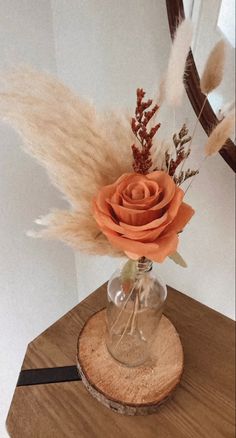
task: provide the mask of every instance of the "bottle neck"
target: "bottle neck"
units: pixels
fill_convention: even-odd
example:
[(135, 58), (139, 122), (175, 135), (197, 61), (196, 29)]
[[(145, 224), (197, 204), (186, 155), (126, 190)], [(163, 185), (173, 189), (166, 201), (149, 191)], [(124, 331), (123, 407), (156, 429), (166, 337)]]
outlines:
[(137, 265), (137, 276), (140, 276), (152, 270), (153, 262), (145, 257), (143, 257), (139, 259)]

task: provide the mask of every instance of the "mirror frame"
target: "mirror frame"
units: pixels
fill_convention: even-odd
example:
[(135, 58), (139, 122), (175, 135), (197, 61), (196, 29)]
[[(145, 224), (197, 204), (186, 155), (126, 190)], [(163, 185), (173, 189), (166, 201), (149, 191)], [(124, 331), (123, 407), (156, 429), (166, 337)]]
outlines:
[[(188, 73), (185, 82), (185, 88), (190, 101), (195, 112), (198, 118), (205, 96), (200, 89), (200, 79), (192, 51), (191, 49), (187, 59), (188, 67)], [(172, 40), (173, 40), (178, 23), (185, 18), (183, 0), (166, 0), (167, 13), (168, 17), (170, 32)], [(213, 109), (208, 100), (207, 100), (199, 120), (204, 130), (208, 136), (212, 130), (212, 128), (219, 123), (219, 121)], [(231, 139), (228, 139), (224, 146), (219, 152), (220, 154), (235, 173), (236, 171), (236, 147), (234, 143)]]

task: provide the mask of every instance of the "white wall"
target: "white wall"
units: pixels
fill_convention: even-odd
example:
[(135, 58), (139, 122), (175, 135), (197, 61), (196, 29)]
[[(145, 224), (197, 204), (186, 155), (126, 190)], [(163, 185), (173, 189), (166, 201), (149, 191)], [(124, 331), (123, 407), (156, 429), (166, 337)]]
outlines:
[[(47, 213), (52, 206), (60, 206), (64, 204), (56, 191), (50, 185), (43, 169), (20, 150), (21, 140), (8, 126), (1, 124), (0, 129), (0, 243), (1, 247), (0, 254), (0, 434), (1, 438), (7, 436), (4, 423), (23, 358), (28, 342), (34, 338), (77, 303), (77, 294), (74, 256), (72, 251), (57, 242), (48, 242), (27, 238), (25, 232), (32, 228), (32, 221), (40, 215)], [(50, 2), (46, 0), (37, 1), (15, 0), (0, 1), (0, 70), (20, 62), (29, 63), (38, 68), (46, 69), (56, 74), (56, 68)]]
[[(121, 1), (105, 0), (99, 2), (95, 0), (80, 1), (72, 0), (68, 4), (67, 0), (52, 0), (54, 31), (56, 46), (56, 57), (59, 77), (72, 86), (80, 93), (93, 99), (98, 106), (115, 106), (134, 105), (135, 92), (136, 86), (142, 86), (148, 91), (152, 91), (165, 70), (170, 45), (165, 0), (119, 0)], [(219, 155), (206, 162), (187, 197), (188, 201), (196, 210), (196, 214), (181, 237), (180, 249), (189, 266), (185, 271), (168, 260), (160, 268), (166, 279), (167, 283), (232, 318), (234, 317), (234, 175)], [(91, 257), (76, 253), (79, 295), (81, 299), (109, 277), (120, 261), (107, 258)], [(182, 123), (186, 120), (191, 128), (195, 124), (195, 115), (186, 97), (184, 106), (177, 114), (176, 128)], [(194, 166), (199, 160), (199, 152), (203, 147), (206, 137), (200, 126), (195, 141)], [(165, 111), (161, 118), (163, 123), (160, 131), (160, 137), (173, 127), (172, 115)]]
[(51, 0), (52, 7), (58, 76), (85, 96), (91, 97), (98, 105), (103, 107), (110, 104), (123, 106), (132, 104), (135, 100), (135, 89), (142, 84), (147, 90), (151, 90), (158, 76), (164, 72), (165, 60), (167, 60), (166, 44), (168, 36), (166, 25), (166, 12), (164, 0), (104, 0), (100, 1), (96, 0)]

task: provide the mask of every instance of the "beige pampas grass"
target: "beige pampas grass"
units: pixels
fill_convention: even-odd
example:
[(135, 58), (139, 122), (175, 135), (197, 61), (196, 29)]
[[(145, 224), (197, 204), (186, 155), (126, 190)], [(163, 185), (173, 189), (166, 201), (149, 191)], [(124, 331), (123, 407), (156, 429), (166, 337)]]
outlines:
[(229, 113), (227, 117), (220, 122), (214, 129), (209, 137), (207, 142), (205, 146), (205, 152), (206, 156), (209, 156), (214, 154), (218, 152), (224, 145), (227, 139), (229, 138), (233, 131), (235, 126), (235, 111), (234, 111), (230, 113)]
[(222, 80), (224, 71), (226, 44), (222, 38), (215, 46), (211, 52), (207, 60), (200, 82), (200, 86), (202, 93), (207, 95), (216, 88), (218, 87)]
[(184, 79), (186, 64), (187, 55), (188, 55), (192, 39), (192, 24), (190, 20), (186, 19), (178, 26), (170, 54), (165, 82), (165, 96), (167, 104), (172, 107), (176, 107), (181, 105), (184, 88)]
[(28, 68), (21, 68), (1, 77), (6, 89), (0, 93), (0, 117), (10, 123), (20, 134), (24, 140), (24, 150), (34, 156), (46, 169), (53, 183), (65, 196), (69, 202), (71, 207), (68, 211), (54, 211), (41, 221), (42, 225), (48, 227), (38, 233), (38, 236), (57, 238), (62, 240), (76, 248), (95, 254), (103, 254), (120, 255), (110, 245), (106, 238), (100, 231), (92, 215), (92, 200), (101, 186), (112, 183), (123, 173), (132, 171), (132, 154), (129, 146), (134, 142), (134, 137), (127, 117), (111, 113), (99, 115), (91, 104), (77, 96), (54, 78), (47, 74), (39, 73)]

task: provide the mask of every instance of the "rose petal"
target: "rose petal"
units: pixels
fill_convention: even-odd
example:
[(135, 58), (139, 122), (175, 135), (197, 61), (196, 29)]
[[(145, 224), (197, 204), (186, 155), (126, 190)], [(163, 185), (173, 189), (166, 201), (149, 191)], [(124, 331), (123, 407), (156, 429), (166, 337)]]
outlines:
[(171, 223), (167, 226), (165, 231), (168, 233), (171, 232), (175, 231), (176, 232), (180, 232), (190, 220), (192, 216), (193, 216), (195, 212), (192, 208), (192, 207), (185, 203), (182, 203), (179, 208), (177, 215)]
[(161, 201), (161, 202), (155, 207), (159, 209), (164, 207), (170, 202), (174, 195), (175, 194), (176, 186), (172, 178), (167, 174), (163, 171), (155, 171), (145, 176), (149, 179), (155, 181), (158, 183), (159, 187), (163, 188), (163, 197)]
[(149, 222), (154, 220), (158, 218), (160, 213), (158, 211), (152, 210), (141, 210), (129, 209), (120, 205), (115, 204), (108, 200), (107, 201), (111, 206), (113, 210), (119, 221), (130, 225), (134, 224), (137, 226), (141, 226), (149, 223)]
[(137, 200), (142, 200), (150, 196), (150, 192), (144, 181), (141, 181), (137, 182), (133, 182), (128, 185), (124, 193), (128, 196), (130, 200), (139, 201)]
[[(137, 203), (132, 203), (124, 198), (124, 196), (122, 196), (122, 204), (118, 204), (127, 208), (137, 210), (147, 210), (156, 205), (158, 201), (158, 194), (157, 196), (153, 196), (145, 199), (146, 200), (141, 200), (144, 202), (140, 203), (136, 202)], [(113, 203), (113, 198), (112, 201)]]
[(117, 187), (117, 184), (124, 182), (124, 184), (126, 180), (130, 178), (130, 174), (123, 174), (117, 181), (110, 185), (105, 186), (100, 189), (96, 198), (96, 202), (99, 208), (103, 213), (108, 214), (109, 214), (109, 206), (106, 201), (107, 197), (109, 200), (115, 192)]
[(129, 231), (124, 229), (124, 226), (123, 229), (123, 233), (122, 233), (124, 237), (134, 240), (137, 240), (144, 243), (150, 243), (156, 240), (166, 228), (166, 225), (164, 225), (153, 229), (141, 231)]
[(111, 199), (112, 202), (118, 205), (122, 205), (123, 203), (123, 199), (121, 194), (116, 191), (115, 191), (112, 196)]
[(170, 203), (169, 207), (167, 211), (168, 217), (168, 222), (170, 222), (174, 219), (177, 214), (183, 199), (184, 195), (184, 194), (183, 190), (178, 187), (176, 187), (176, 189), (175, 194)]
[[(128, 197), (125, 191), (122, 194), (122, 205), (125, 207), (135, 209), (146, 210), (158, 204), (158, 199), (163, 190), (159, 188), (158, 184), (156, 182), (146, 181), (145, 185), (147, 184), (149, 187), (149, 192), (150, 196), (149, 196), (144, 199), (138, 200), (134, 200)], [(150, 186), (150, 183), (154, 183), (152, 184)], [(113, 199), (112, 197), (112, 200), (114, 203)]]
[(114, 220), (110, 215), (103, 214), (99, 209), (96, 203), (96, 201), (94, 201), (93, 206), (93, 210), (94, 216), (96, 220), (100, 227), (101, 228), (107, 227), (107, 228), (112, 230), (116, 232), (116, 233), (123, 234), (125, 230), (117, 223)]
[[(175, 252), (176, 252), (178, 244), (178, 236), (174, 234), (170, 234), (172, 235), (167, 236), (158, 242), (158, 248), (155, 252), (151, 252), (151, 249), (147, 248), (147, 251), (148, 249), (146, 256), (144, 253), (144, 256), (155, 262), (162, 263), (165, 259), (167, 257)], [(134, 260), (137, 260), (140, 256), (140, 255), (128, 252), (129, 251), (124, 251), (127, 256)]]
[(168, 214), (166, 213), (164, 213), (161, 217), (154, 220), (143, 225), (138, 226), (134, 225), (131, 225), (120, 221), (120, 225), (126, 230), (135, 231), (133, 232), (139, 231), (143, 231), (151, 229), (154, 229), (162, 225), (166, 222), (168, 218)]
[[(184, 192), (180, 188), (176, 188), (176, 192), (167, 212), (162, 215), (161, 217), (142, 226), (138, 226), (126, 224), (121, 221), (120, 224), (123, 228), (125, 230), (124, 235), (130, 238), (136, 238), (130, 236), (140, 236), (141, 240), (147, 241), (149, 238), (151, 242), (152, 241), (160, 235), (172, 221), (175, 217), (180, 207), (184, 194)], [(160, 232), (157, 232), (157, 227)], [(139, 233), (143, 231), (142, 235)], [(150, 230), (149, 233), (146, 231)]]
[(152, 260), (157, 262), (162, 263), (166, 257), (174, 253), (177, 249), (179, 241), (178, 236), (176, 233), (170, 233), (160, 238), (158, 238), (159, 252)]
[(143, 175), (132, 173), (130, 174), (127, 174), (123, 175), (124, 178), (121, 177), (115, 184), (116, 184), (116, 189), (118, 193), (122, 194), (122, 192), (126, 189), (130, 182), (131, 183), (136, 183), (136, 184), (142, 181), (146, 177)]
[(178, 244), (178, 237), (176, 233), (171, 233), (161, 238), (157, 239), (157, 241), (152, 243), (143, 243), (123, 238), (119, 236), (115, 236), (108, 233), (107, 237), (111, 244), (129, 254), (132, 247), (132, 253), (140, 257), (144, 256), (148, 258), (153, 261), (159, 262), (163, 262), (166, 257), (176, 251)]

